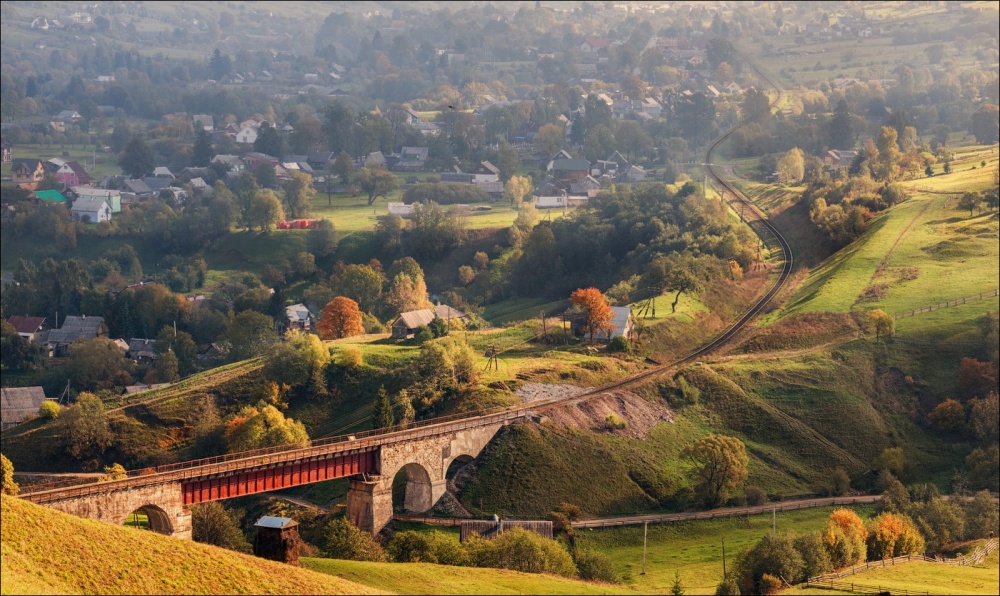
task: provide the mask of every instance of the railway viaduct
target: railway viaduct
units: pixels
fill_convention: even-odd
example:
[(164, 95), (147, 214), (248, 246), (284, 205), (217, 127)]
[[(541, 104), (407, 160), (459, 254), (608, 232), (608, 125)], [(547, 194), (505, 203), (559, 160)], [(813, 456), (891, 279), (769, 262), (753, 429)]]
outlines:
[(404, 507), (407, 512), (427, 512), (446, 492), (446, 476), (452, 463), (473, 460), (503, 426), (529, 415), (525, 407), (463, 418), (437, 419), (403, 429), (395, 428), (311, 441), (308, 447), (284, 446), (131, 471), (125, 479), (68, 486), (40, 485), (21, 492), (24, 499), (77, 516), (122, 525), (134, 511), (146, 512), (151, 530), (189, 540), (193, 535), (189, 505), (293, 487), (338, 478), (350, 478), (347, 506), (348, 517), (357, 527), (376, 534), (393, 518), (392, 480), (401, 472), (405, 473), (406, 483)]

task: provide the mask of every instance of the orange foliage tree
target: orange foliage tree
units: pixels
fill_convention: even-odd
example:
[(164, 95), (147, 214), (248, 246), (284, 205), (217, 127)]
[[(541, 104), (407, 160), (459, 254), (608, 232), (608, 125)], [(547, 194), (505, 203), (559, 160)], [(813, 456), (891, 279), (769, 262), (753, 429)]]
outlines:
[(584, 326), (592, 341), (595, 332), (609, 332), (614, 330), (614, 325), (612, 324), (613, 312), (607, 298), (596, 288), (576, 289), (570, 296), (570, 303), (580, 308), (584, 317)]
[(362, 315), (357, 302), (347, 297), (339, 296), (331, 300), (322, 310), (321, 317), (316, 326), (319, 335), (323, 340), (338, 339), (358, 335), (363, 333)]
[(863, 522), (855, 512), (849, 509), (841, 508), (831, 513), (822, 534), (822, 538), (830, 554), (832, 563), (838, 568), (855, 564), (866, 560), (867, 553), (866, 542), (868, 534)]
[(909, 554), (918, 554), (922, 552), (925, 546), (924, 540), (917, 529), (908, 518), (891, 513), (884, 513), (873, 520), (867, 540), (867, 552), (869, 560), (879, 560)]

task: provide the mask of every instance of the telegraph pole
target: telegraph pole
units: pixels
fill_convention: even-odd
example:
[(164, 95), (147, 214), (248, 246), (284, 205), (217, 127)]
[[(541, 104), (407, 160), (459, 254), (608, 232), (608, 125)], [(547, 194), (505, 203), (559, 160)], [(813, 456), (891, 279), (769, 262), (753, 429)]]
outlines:
[(647, 551), (647, 539), (648, 525), (648, 521), (645, 521), (644, 524), (643, 545), (643, 549), (642, 568), (641, 575), (645, 575), (646, 571)]

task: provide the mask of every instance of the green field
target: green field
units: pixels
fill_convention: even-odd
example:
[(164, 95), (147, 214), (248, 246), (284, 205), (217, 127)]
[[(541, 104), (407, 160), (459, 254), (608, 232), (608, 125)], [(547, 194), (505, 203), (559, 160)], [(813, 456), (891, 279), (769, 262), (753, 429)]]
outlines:
[[(629, 585), (641, 593), (669, 593), (677, 571), (688, 594), (712, 594), (722, 577), (722, 544), (724, 539), (728, 565), (730, 571), (741, 548), (750, 546), (772, 530), (772, 514), (754, 516), (662, 524), (651, 524), (648, 529), (646, 573), (642, 574), (643, 529), (642, 525), (604, 529), (582, 529), (577, 531), (577, 548), (590, 548), (604, 553), (611, 558), (617, 571), (630, 578)], [(802, 534), (821, 530), (833, 508), (816, 508), (775, 513), (775, 519), (778, 533), (792, 532)], [(858, 512), (865, 520), (873, 515), (873, 509), (859, 507)]]
[[(872, 570), (842, 578), (837, 585), (858, 584), (858, 592), (862, 592), (861, 585), (892, 593), (900, 593), (904, 590), (919, 594), (982, 594), (986, 595), (997, 594), (1000, 589), (998, 582), (998, 552), (994, 551), (981, 564), (972, 566), (952, 566), (919, 561), (915, 561)], [(790, 595), (805, 594), (828, 595), (852, 593), (845, 591), (803, 586), (781, 592)]]
[[(914, 192), (911, 198), (876, 217), (863, 237), (837, 253), (812, 271), (784, 308), (785, 315), (813, 312), (848, 312), (859, 308), (865, 310), (880, 308), (892, 314), (997, 289), (1000, 248), (997, 243), (997, 223), (995, 214), (985, 213), (972, 216), (956, 209), (957, 197), (954, 190), (981, 190), (988, 185), (992, 174), (989, 168), (980, 168), (903, 184)], [(858, 302), (868, 287), (885, 283), (886, 296), (874, 301)], [(998, 309), (995, 297), (980, 304), (981, 312)], [(961, 308), (957, 308), (955, 317), (961, 317)]]
[(304, 568), (333, 575), (394, 593), (407, 594), (631, 594), (636, 593), (626, 587), (587, 583), (544, 574), (526, 574), (504, 570), (449, 566), (420, 563), (369, 563), (332, 559), (301, 559)]

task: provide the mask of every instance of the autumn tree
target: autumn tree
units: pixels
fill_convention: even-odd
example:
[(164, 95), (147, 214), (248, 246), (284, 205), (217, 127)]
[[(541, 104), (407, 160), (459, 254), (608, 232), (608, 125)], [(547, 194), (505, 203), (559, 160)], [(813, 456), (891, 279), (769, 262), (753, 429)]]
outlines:
[(740, 490), (748, 474), (747, 468), (749, 461), (744, 444), (738, 438), (713, 434), (699, 440), (685, 448), (681, 454), (693, 464), (691, 471), (692, 478), (695, 483), (695, 491), (707, 507), (715, 507), (724, 502), (731, 492)]
[(805, 158), (802, 150), (797, 147), (793, 147), (778, 162), (777, 170), (783, 182), (794, 184), (801, 182), (804, 176)]
[(891, 337), (894, 332), (895, 318), (880, 309), (874, 309), (868, 313), (868, 321), (871, 329), (875, 331), (876, 335), (876, 344), (881, 337)]
[(993, 104), (983, 104), (971, 117), (970, 130), (976, 138), (978, 144), (995, 144), (1000, 137), (1000, 106)]
[(553, 156), (558, 151), (565, 145), (565, 132), (562, 126), (555, 124), (545, 124), (538, 129), (533, 141), (535, 150), (549, 157)]
[(872, 520), (866, 542), (868, 559), (877, 560), (910, 554), (922, 554), (925, 545), (919, 531), (906, 516), (890, 513), (884, 513)]
[(267, 189), (263, 189), (256, 192), (250, 202), (245, 218), (245, 223), (249, 229), (258, 228), (262, 231), (270, 230), (279, 221), (285, 218), (281, 203), (273, 191)]
[(895, 128), (888, 126), (883, 126), (880, 131), (876, 144), (878, 153), (875, 179), (885, 182), (891, 182), (897, 177), (898, 173), (901, 156), (897, 141), (898, 134)]
[(66, 453), (71, 457), (81, 461), (89, 459), (97, 460), (112, 443), (114, 438), (109, 426), (108, 419), (102, 399), (93, 394), (85, 392), (78, 395), (76, 402), (62, 413), (59, 419), (59, 424), (62, 429)]
[(305, 218), (309, 216), (314, 198), (316, 193), (312, 186), (312, 178), (308, 174), (298, 171), (293, 171), (290, 175), (290, 179), (284, 184), (284, 201), (288, 217), (293, 218)]
[(285, 341), (273, 343), (267, 356), (263, 370), (265, 379), (290, 387), (308, 386), (315, 391), (323, 391), (322, 372), (330, 357), (329, 351), (319, 338), (315, 335), (292, 329), (285, 334)]
[(859, 516), (852, 509), (840, 508), (831, 513), (822, 533), (823, 539), (835, 568), (849, 566), (866, 560), (867, 554), (866, 540), (868, 536), (868, 532)]
[(533, 185), (530, 178), (526, 176), (512, 176), (505, 185), (503, 195), (505, 200), (509, 201), (512, 207), (518, 207), (516, 206), (533, 192)]
[(17, 495), (19, 491), (19, 485), (14, 479), (14, 468), (12, 463), (7, 457), (0, 454), (0, 493), (7, 495)]
[(309, 230), (307, 237), (307, 241), (309, 252), (320, 258), (326, 257), (334, 253), (337, 246), (337, 242), (334, 224), (327, 219), (320, 219), (313, 228)]
[(937, 428), (946, 432), (957, 432), (961, 430), (965, 423), (965, 411), (961, 403), (953, 399), (948, 399), (938, 404), (928, 416), (928, 420)]
[(316, 326), (321, 338), (328, 340), (344, 338), (364, 333), (364, 328), (362, 322), (363, 318), (357, 302), (344, 296), (336, 296), (322, 310), (321, 317)]
[(570, 296), (570, 303), (580, 309), (583, 319), (583, 326), (592, 342), (595, 332), (609, 333), (615, 329), (612, 321), (614, 314), (606, 297), (596, 288), (576, 289)]
[(372, 167), (364, 167), (358, 173), (356, 177), (356, 181), (360, 189), (367, 194), (367, 204), (372, 205), (378, 198), (383, 197), (396, 189), (398, 185), (398, 181), (396, 176), (382, 168)]
[(333, 162), (331, 168), (331, 173), (339, 177), (341, 183), (346, 185), (350, 180), (351, 176), (355, 170), (354, 161), (347, 152), (342, 150), (337, 156)]
[(338, 294), (351, 299), (356, 302), (359, 308), (365, 312), (372, 312), (381, 302), (382, 289), (385, 279), (383, 274), (369, 265), (363, 264), (350, 264), (332, 280), (331, 288)]
[(225, 426), (224, 437), (230, 452), (236, 452), (274, 446), (293, 445), (305, 446), (310, 439), (302, 422), (287, 418), (274, 406), (267, 405), (260, 409), (256, 407), (244, 407), (233, 416)]
[(973, 358), (963, 357), (960, 363), (958, 375), (958, 384), (962, 398), (984, 397), (997, 392), (997, 375), (991, 362), (982, 362)]

